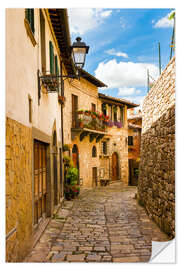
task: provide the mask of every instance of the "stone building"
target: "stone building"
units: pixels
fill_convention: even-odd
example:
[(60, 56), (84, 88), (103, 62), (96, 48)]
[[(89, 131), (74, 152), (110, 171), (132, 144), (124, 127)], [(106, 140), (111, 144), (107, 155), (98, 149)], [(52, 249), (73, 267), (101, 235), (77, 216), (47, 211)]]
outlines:
[(138, 181), (139, 168), (140, 156), (140, 149), (141, 139), (142, 119), (142, 114), (140, 110), (139, 109), (138, 113), (135, 113), (133, 108), (128, 110), (128, 153), (129, 173), (129, 185), (136, 185), (137, 187)]
[(140, 169), (140, 173), (138, 183), (138, 200), (145, 208), (150, 216), (159, 226), (166, 233), (173, 238), (175, 235), (175, 57), (173, 57), (158, 79), (150, 90), (143, 103), (142, 118), (141, 154)]
[[(69, 50), (70, 44), (70, 38), (66, 10), (60, 9), (6, 9), (6, 46), (6, 261), (21, 261), (47, 224), (49, 219), (59, 206), (63, 198), (63, 175), (62, 156), (63, 134), (62, 124), (63, 120), (63, 89), (58, 80), (50, 78), (52, 75), (65, 74), (75, 74)], [(67, 81), (64, 86), (68, 85)]]
[(107, 128), (107, 135), (103, 139), (101, 143), (100, 150), (101, 148), (100, 167), (104, 172), (102, 173), (106, 179), (110, 179), (112, 181), (120, 180), (128, 184), (128, 128), (127, 111), (128, 109), (137, 107), (138, 105), (123, 99), (116, 98), (99, 93), (99, 107), (105, 115), (109, 116), (109, 122)]
[[(64, 143), (69, 145), (70, 149), (68, 154), (72, 159), (75, 165), (79, 170), (79, 181), (81, 185), (88, 187), (93, 187), (99, 185), (100, 179), (121, 180), (127, 183), (128, 181), (128, 156), (127, 141), (128, 135), (127, 112), (127, 108), (131, 108), (139, 106), (128, 101), (111, 97), (98, 93), (98, 87), (105, 87), (105, 84), (84, 70), (81, 70), (81, 76), (80, 80), (73, 80), (70, 84), (69, 91), (65, 91), (65, 96), (68, 106), (64, 106)], [(109, 117), (109, 121), (108, 125), (104, 125), (97, 117), (93, 119), (89, 112), (98, 112), (103, 115)]]
[[(128, 182), (128, 150), (127, 145), (128, 139), (127, 108), (132, 108), (138, 106), (128, 101), (98, 94), (98, 88), (106, 85), (83, 69), (79, 80), (66, 77), (68, 76), (74, 77), (76, 73), (70, 50), (71, 46), (67, 13), (66, 9), (6, 9), (6, 15), (6, 155), (6, 262), (22, 261), (31, 247), (35, 244), (51, 218), (59, 208), (64, 198), (64, 172), (63, 159), (65, 155), (64, 148), (65, 144), (70, 144), (68, 155), (72, 158), (75, 166), (79, 168), (79, 180), (81, 185), (91, 187), (97, 185), (100, 178), (106, 178)], [(96, 111), (105, 114), (106, 118), (98, 117), (93, 121)], [(95, 114), (86, 113), (82, 115), (76, 111), (81, 109), (90, 111)], [(109, 115), (110, 121), (108, 126), (103, 124)], [(82, 121), (86, 126), (82, 127)]]

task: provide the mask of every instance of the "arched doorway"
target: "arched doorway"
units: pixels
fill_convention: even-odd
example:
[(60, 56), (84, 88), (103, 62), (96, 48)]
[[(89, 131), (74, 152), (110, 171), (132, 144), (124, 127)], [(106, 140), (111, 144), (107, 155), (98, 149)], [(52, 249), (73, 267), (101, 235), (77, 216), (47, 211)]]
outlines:
[[(78, 148), (76, 144), (74, 144), (72, 150), (72, 160), (74, 164), (74, 168), (75, 166), (79, 171), (79, 152)], [(78, 185), (79, 183), (79, 176), (78, 178)]]
[(53, 134), (53, 165), (54, 181), (54, 205), (57, 205), (58, 203), (58, 193), (57, 178), (57, 138), (56, 131), (54, 131)]
[(112, 180), (118, 180), (119, 174), (118, 158), (118, 155), (115, 151), (112, 155)]

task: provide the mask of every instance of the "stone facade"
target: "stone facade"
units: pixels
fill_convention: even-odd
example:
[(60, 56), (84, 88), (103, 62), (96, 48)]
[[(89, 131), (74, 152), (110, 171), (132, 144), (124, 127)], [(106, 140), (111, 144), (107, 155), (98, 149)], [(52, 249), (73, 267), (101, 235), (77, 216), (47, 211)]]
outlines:
[(159, 78), (153, 86), (144, 101), (143, 108), (142, 134), (141, 143), (141, 152), (140, 171), (138, 187), (138, 198), (140, 203), (144, 205), (150, 217), (153, 218), (160, 228), (173, 238), (175, 235), (175, 56), (169, 63)]
[(140, 156), (140, 150), (141, 138), (142, 118), (141, 111), (135, 114), (134, 111), (134, 109), (129, 109), (128, 112), (128, 151), (129, 171), (129, 185), (136, 185), (137, 187), (138, 181), (139, 168)]
[(32, 244), (31, 240), (32, 230), (32, 211), (28, 210), (32, 208), (32, 133), (31, 129), (21, 124), (14, 120), (7, 118), (6, 121), (6, 247), (7, 261), (21, 261)]

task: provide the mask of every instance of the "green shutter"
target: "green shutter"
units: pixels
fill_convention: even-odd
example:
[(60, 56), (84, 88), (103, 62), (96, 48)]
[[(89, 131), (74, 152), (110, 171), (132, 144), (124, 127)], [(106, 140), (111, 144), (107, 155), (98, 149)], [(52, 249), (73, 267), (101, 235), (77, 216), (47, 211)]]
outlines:
[(31, 16), (30, 14), (31, 20), (31, 29), (33, 33), (35, 32), (34, 25), (34, 9), (30, 9)]
[(53, 74), (54, 74), (54, 50), (53, 45), (51, 41), (49, 41), (49, 47), (50, 61), (50, 73)]
[(25, 9), (25, 17), (28, 21), (31, 29), (34, 35), (35, 30), (34, 25), (34, 9)]
[(55, 59), (55, 72), (58, 77), (59, 73), (58, 59), (56, 54)]

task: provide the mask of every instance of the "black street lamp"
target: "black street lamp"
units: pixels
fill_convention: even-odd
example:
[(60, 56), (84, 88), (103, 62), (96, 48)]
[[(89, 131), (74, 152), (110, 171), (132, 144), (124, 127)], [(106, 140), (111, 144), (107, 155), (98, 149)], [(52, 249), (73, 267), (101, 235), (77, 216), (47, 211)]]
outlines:
[(83, 42), (81, 42), (81, 38), (79, 37), (77, 37), (76, 40), (71, 47), (72, 56), (74, 63), (76, 67), (76, 68), (80, 69), (78, 68), (83, 68), (85, 63), (86, 54), (87, 54), (89, 50), (89, 46), (85, 46), (87, 45)]
[(39, 100), (41, 97), (41, 88), (42, 84), (45, 86), (48, 92), (55, 92), (59, 91), (59, 86), (58, 79), (61, 79), (61, 84), (63, 88), (64, 80), (69, 78), (76, 79), (80, 78), (82, 76), (80, 70), (84, 67), (86, 56), (89, 50), (89, 46), (85, 46), (87, 45), (83, 42), (81, 42), (81, 38), (77, 36), (76, 40), (70, 48), (74, 64), (77, 70), (77, 72), (75, 75), (71, 74), (73, 75), (67, 74), (69, 75), (63, 75), (62, 72), (62, 60), (61, 63), (61, 74), (59, 75), (52, 74), (48, 74), (40, 76), (40, 72), (39, 70), (37, 71), (38, 79), (38, 94)]

